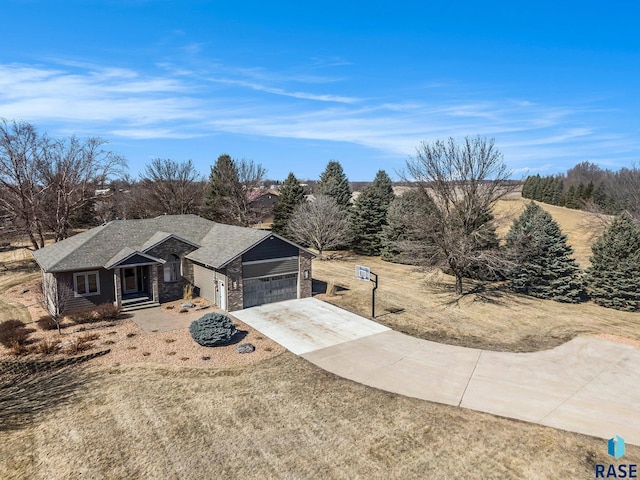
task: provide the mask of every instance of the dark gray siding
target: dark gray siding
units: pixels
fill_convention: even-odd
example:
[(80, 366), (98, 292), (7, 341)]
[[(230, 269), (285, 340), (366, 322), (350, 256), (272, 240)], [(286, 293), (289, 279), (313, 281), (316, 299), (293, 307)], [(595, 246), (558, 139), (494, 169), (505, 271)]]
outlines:
[[(78, 297), (72, 296), (68, 302), (65, 310), (66, 312), (93, 308), (98, 305), (104, 303), (111, 303), (115, 301), (114, 278), (113, 271), (103, 269), (99, 269), (100, 294), (84, 297)], [(74, 287), (73, 272), (55, 273), (58, 283), (66, 283), (72, 288)]]
[(268, 276), (279, 275), (289, 273), (297, 273), (299, 261), (297, 256), (292, 258), (272, 261), (268, 261), (256, 263), (243, 264), (243, 278), (251, 278)]
[(145, 264), (152, 263), (152, 262), (149, 258), (139, 255), (133, 255), (133, 256), (125, 261), (118, 264), (118, 266), (124, 267), (124, 266), (141, 264)]
[(287, 257), (298, 256), (298, 247), (281, 240), (274, 236), (268, 237), (256, 246), (242, 255), (242, 261), (247, 262)]

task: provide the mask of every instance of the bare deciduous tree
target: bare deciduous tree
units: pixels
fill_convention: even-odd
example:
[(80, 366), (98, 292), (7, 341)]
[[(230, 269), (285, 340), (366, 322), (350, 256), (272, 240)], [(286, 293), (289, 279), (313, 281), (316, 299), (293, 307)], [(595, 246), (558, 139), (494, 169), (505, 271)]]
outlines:
[(339, 247), (349, 243), (351, 238), (350, 224), (345, 210), (331, 197), (324, 195), (318, 195), (314, 200), (302, 203), (295, 211), (290, 220), (288, 230), (294, 240), (317, 249), (321, 256), (324, 250)]
[(72, 286), (66, 282), (57, 282), (51, 277), (45, 275), (41, 284), (41, 288), (37, 298), (39, 305), (46, 311), (48, 311), (56, 326), (59, 334), (61, 334), (61, 324), (64, 312), (67, 308), (71, 299), (73, 298), (74, 294)]
[(203, 178), (196, 170), (191, 160), (179, 162), (169, 159), (156, 158), (145, 166), (145, 172), (141, 176), (142, 187), (146, 190), (148, 203), (157, 214), (187, 214), (198, 213), (204, 199), (206, 185)]
[(419, 189), (432, 199), (433, 207), (428, 215), (423, 216), (420, 224), (411, 227), (433, 232), (429, 237), (432, 244), (425, 246), (421, 263), (432, 266), (438, 265), (448, 269), (456, 276), (456, 294), (462, 294), (464, 273), (472, 269), (498, 269), (503, 263), (502, 256), (494, 249), (488, 247), (495, 232), (491, 212), (496, 202), (516, 187), (509, 180), (510, 174), (503, 160), (503, 156), (495, 146), (494, 141), (479, 137), (467, 137), (460, 144), (450, 137), (447, 141), (424, 142), (418, 147), (416, 157), (408, 160), (405, 179), (416, 181)]
[(103, 148), (108, 143), (104, 139), (92, 137), (82, 141), (74, 136), (67, 139), (53, 140), (47, 139), (37, 166), (43, 187), (43, 196), (46, 202), (48, 214), (43, 216), (46, 220), (46, 225), (54, 234), (55, 242), (67, 238), (72, 215), (89, 202), (96, 199), (96, 189), (103, 186), (109, 177), (119, 172), (125, 164), (124, 158)]
[(96, 188), (103, 185), (110, 176), (118, 171), (124, 164), (123, 158), (103, 148), (107, 141), (97, 138), (92, 138), (82, 141), (74, 137), (68, 139), (54, 140), (38, 134), (34, 126), (28, 123), (0, 120), (0, 185), (4, 188), (0, 200), (0, 208), (3, 214), (8, 216), (17, 229), (28, 235), (34, 249), (44, 247), (44, 231), (49, 228), (57, 241), (67, 237), (72, 216), (96, 198)]
[(37, 166), (42, 150), (42, 142), (34, 126), (23, 122), (10, 122), (3, 118), (0, 122), (0, 184), (4, 188), (0, 200), (0, 208), (2, 212), (15, 226), (17, 230), (27, 235), (34, 249), (44, 247), (44, 229), (40, 215), (41, 211), (40, 205), (42, 200), (40, 196), (41, 186), (37, 177)]

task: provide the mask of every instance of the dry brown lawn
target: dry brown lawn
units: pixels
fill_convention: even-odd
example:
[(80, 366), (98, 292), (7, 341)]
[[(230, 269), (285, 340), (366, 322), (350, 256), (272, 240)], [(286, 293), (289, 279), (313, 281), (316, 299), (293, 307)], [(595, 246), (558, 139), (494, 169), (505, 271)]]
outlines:
[[(288, 352), (278, 357), (253, 366), (204, 370), (143, 365), (76, 368), (45, 374), (37, 381), (26, 381), (0, 393), (0, 478), (23, 479), (129, 478), (142, 479), (266, 478), (317, 479), (365, 478), (386, 479), (450, 478), (501, 479), (593, 478), (595, 462), (609, 463), (604, 440), (386, 393), (329, 374)], [(640, 462), (640, 448), (628, 446), (625, 462)]]
[[(636, 343), (640, 340), (640, 314), (623, 312), (597, 306), (592, 302), (576, 305), (537, 299), (513, 293), (504, 285), (485, 285), (469, 281), (465, 283), (466, 294), (460, 297), (455, 296), (453, 278), (435, 270), (424, 272), (414, 267), (386, 262), (377, 257), (363, 257), (344, 252), (334, 252), (332, 256), (337, 258), (327, 261), (313, 261), (313, 277), (322, 282), (333, 282), (340, 287), (335, 297), (325, 299), (332, 303), (365, 316), (371, 316), (371, 284), (355, 279), (354, 270), (356, 264), (369, 266), (379, 277), (376, 306), (377, 320), (390, 327), (417, 337), (450, 344), (504, 351), (534, 351), (553, 347), (563, 343), (578, 335), (606, 335), (614, 339)], [(604, 229), (604, 218), (589, 213), (541, 204), (558, 221), (576, 253), (575, 257), (583, 268), (589, 265), (590, 246), (594, 237)], [(496, 213), (500, 222), (499, 233), (502, 237), (512, 222), (521, 212), (527, 201), (516, 195), (497, 204)]]
[[(93, 360), (83, 365), (22, 377), (13, 383), (0, 382), (0, 479), (162, 479), (245, 478), (330, 479), (351, 478), (394, 479), (445, 478), (500, 479), (594, 478), (594, 464), (610, 462), (604, 440), (387, 393), (334, 376), (287, 352), (259, 363), (233, 367), (194, 368), (152, 364), (98, 365)], [(514, 295), (500, 289), (454, 297), (451, 279), (441, 274), (426, 275), (411, 267), (386, 263), (378, 259), (348, 256), (339, 260), (314, 262), (314, 278), (334, 281), (345, 288), (332, 302), (368, 316), (371, 285), (354, 279), (354, 264), (370, 265), (381, 276), (378, 300), (379, 321), (417, 336), (465, 345), (507, 350), (532, 350), (553, 346), (577, 334), (604, 332), (639, 340), (638, 316), (587, 305), (566, 305)], [(0, 276), (0, 291), (31, 277), (29, 271)], [(640, 463), (640, 447), (628, 446), (624, 462)], [(581, 226), (577, 221), (573, 238), (579, 238)]]

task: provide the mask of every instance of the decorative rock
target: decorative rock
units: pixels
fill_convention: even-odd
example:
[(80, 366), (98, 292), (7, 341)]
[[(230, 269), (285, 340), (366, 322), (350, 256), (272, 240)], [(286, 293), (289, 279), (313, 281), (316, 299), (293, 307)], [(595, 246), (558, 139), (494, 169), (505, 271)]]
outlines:
[(204, 306), (200, 306), (196, 308), (197, 311), (207, 309), (211, 307), (211, 305), (202, 305)]
[(235, 346), (238, 353), (250, 353), (254, 351), (255, 351), (255, 346), (250, 343), (246, 343)]
[(180, 306), (183, 308), (192, 308), (196, 306), (194, 303), (190, 302), (185, 302)]

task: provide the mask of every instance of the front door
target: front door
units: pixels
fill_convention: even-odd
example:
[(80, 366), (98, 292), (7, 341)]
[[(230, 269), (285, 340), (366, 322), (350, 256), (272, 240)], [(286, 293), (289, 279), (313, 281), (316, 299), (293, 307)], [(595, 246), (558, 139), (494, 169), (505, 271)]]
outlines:
[(223, 280), (219, 280), (219, 291), (220, 299), (219, 306), (222, 310), (226, 310), (226, 303), (227, 303), (225, 283)]
[(131, 268), (123, 268), (123, 290), (125, 294), (138, 292), (138, 281), (137, 270), (136, 266)]

